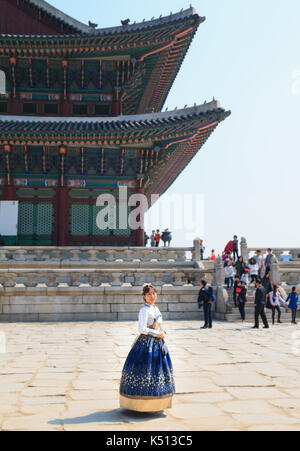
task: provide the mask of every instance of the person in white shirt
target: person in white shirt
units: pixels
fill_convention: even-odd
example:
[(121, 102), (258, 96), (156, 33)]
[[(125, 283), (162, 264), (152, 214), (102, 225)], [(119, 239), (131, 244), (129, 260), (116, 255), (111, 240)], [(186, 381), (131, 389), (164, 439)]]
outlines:
[(253, 283), (256, 284), (257, 279), (258, 281), (259, 270), (259, 266), (256, 261), (255, 258), (252, 258), (250, 261), (249, 267), (251, 279), (251, 282), (249, 283)]
[(173, 374), (173, 368), (169, 352), (165, 342), (166, 333), (162, 326), (163, 319), (160, 311), (156, 304), (157, 297), (158, 297), (156, 288), (152, 285), (145, 285), (143, 289), (143, 297), (145, 304), (141, 309), (139, 313), (138, 329), (140, 334), (133, 346), (126, 360), (122, 373), (120, 388), (120, 407), (134, 411), (151, 413), (161, 411), (172, 407), (172, 400), (175, 393), (175, 384)]
[(280, 306), (281, 304), (287, 307), (285, 300), (281, 297), (278, 286), (274, 286), (274, 290), (269, 294), (270, 298), (270, 303), (272, 307), (272, 318), (273, 326), (275, 323), (275, 319), (276, 309), (278, 313), (278, 322), (280, 325), (281, 321), (281, 311)]
[(235, 272), (231, 261), (228, 261), (225, 268), (225, 282), (227, 285), (227, 289), (232, 288), (234, 284), (234, 280)]

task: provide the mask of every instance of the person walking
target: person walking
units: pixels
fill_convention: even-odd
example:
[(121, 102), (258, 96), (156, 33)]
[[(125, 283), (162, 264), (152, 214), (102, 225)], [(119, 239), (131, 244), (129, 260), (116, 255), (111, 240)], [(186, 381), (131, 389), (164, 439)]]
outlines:
[(292, 291), (288, 296), (288, 297), (286, 301), (287, 304), (289, 300), (290, 302), (287, 308), (291, 309), (292, 313), (292, 324), (298, 325), (296, 320), (298, 307), (299, 299), (297, 291), (297, 287), (293, 287), (292, 290)]
[(259, 267), (254, 257), (250, 261), (249, 267), (251, 279), (251, 282), (249, 283), (256, 283), (256, 281), (258, 278)]
[(281, 324), (281, 313), (280, 304), (281, 304), (287, 307), (287, 305), (283, 298), (281, 296), (279, 292), (279, 288), (278, 285), (274, 285), (273, 291), (269, 293), (270, 301), (270, 303), (272, 307), (272, 323), (274, 326), (275, 322), (275, 318), (276, 310), (278, 313), (278, 323)]
[(155, 235), (155, 239), (156, 247), (159, 247), (161, 239), (161, 235), (159, 230), (157, 230)]
[(200, 257), (202, 262), (204, 259), (205, 248), (203, 244), (203, 240), (200, 240)]
[(151, 247), (155, 247), (156, 243), (155, 238), (155, 230), (153, 230), (150, 238), (151, 240)]
[(243, 257), (239, 257), (237, 262), (233, 264), (235, 268), (236, 274), (240, 279), (244, 272), (245, 267), (246, 269), (246, 264), (244, 262)]
[(233, 260), (235, 263), (238, 259), (239, 253), (239, 244), (238, 237), (235, 235), (233, 239)]
[(264, 264), (265, 271), (265, 275), (271, 272), (271, 265), (276, 262), (276, 257), (272, 254), (272, 250), (270, 247), (267, 252), (267, 255)]
[(226, 266), (225, 269), (225, 282), (227, 285), (227, 287), (228, 289), (233, 287), (234, 283), (234, 278), (235, 274), (234, 269), (232, 265), (232, 262), (228, 261)]
[(241, 282), (245, 282), (248, 289), (249, 283), (249, 269), (247, 266), (244, 270), (244, 271), (241, 277)]
[(234, 287), (233, 294), (233, 300), (235, 307), (238, 307), (237, 300), (238, 295), (240, 292), (240, 277), (237, 275), (235, 275)]
[(242, 281), (241, 286), (238, 290), (237, 302), (238, 306), (241, 316), (242, 322), (244, 322), (246, 318), (245, 310), (245, 306), (247, 302), (247, 287), (245, 282), (243, 282)]
[(259, 269), (258, 272), (258, 276), (261, 280), (262, 276), (263, 262), (263, 257), (261, 253), (261, 250), (257, 250), (256, 253), (255, 257), (254, 257)]
[(270, 272), (266, 274), (262, 280), (262, 284), (266, 291), (267, 296), (270, 292), (274, 291), (273, 290), (272, 283), (271, 284), (270, 276)]
[(268, 329), (269, 327), (265, 311), (266, 301), (266, 292), (262, 284), (260, 279), (257, 279), (256, 283), (255, 302), (255, 324), (253, 328), (254, 329), (259, 329), (259, 318), (260, 316), (264, 324), (264, 328)]
[(200, 286), (201, 286), (200, 291), (198, 297), (198, 304), (201, 309), (203, 305), (205, 323), (203, 327), (200, 329), (211, 329), (212, 327), (212, 303), (216, 302), (216, 300), (212, 287), (208, 287), (206, 281), (202, 279)]

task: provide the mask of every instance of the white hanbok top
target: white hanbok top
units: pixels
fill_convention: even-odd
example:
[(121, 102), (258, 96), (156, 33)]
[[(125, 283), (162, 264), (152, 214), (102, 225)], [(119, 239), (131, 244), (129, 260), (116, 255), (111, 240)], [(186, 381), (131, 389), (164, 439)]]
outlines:
[(149, 304), (145, 304), (145, 306), (140, 310), (139, 315), (139, 322), (138, 326), (140, 335), (141, 334), (148, 335), (152, 335), (158, 337), (161, 333), (161, 331), (153, 329), (151, 329), (151, 327), (154, 323), (154, 321), (161, 325), (163, 321), (161, 313), (158, 307), (154, 306), (150, 306)]

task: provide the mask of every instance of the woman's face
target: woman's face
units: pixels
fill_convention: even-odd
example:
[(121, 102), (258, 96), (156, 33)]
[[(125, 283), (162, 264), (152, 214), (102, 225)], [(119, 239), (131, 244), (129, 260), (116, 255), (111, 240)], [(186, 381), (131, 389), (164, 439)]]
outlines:
[(154, 305), (156, 301), (158, 296), (154, 289), (152, 288), (144, 297), (147, 304), (152, 305)]

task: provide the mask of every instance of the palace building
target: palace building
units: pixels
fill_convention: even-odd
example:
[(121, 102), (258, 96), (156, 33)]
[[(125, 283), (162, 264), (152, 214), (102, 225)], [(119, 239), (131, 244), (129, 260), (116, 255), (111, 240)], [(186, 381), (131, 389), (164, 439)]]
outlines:
[(144, 246), (144, 229), (121, 228), (101, 230), (97, 227), (96, 218), (101, 208), (95, 204), (100, 194), (112, 194), (119, 200), (120, 190), (127, 188), (127, 195), (145, 194), (150, 204), (152, 195), (162, 195), (191, 161), (215, 129), (230, 113), (221, 108), (217, 101), (176, 111), (161, 112), (167, 97), (199, 26), (206, 19), (199, 16), (193, 8), (169, 16), (133, 24), (125, 22), (114, 28), (98, 29), (96, 24), (86, 25), (70, 17), (42, 0), (0, 0), (0, 74), (5, 83), (5, 91), (0, 89), (0, 202), (15, 201), (18, 209), (16, 236), (3, 236), (5, 244), (51, 246)]

